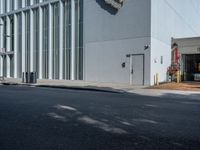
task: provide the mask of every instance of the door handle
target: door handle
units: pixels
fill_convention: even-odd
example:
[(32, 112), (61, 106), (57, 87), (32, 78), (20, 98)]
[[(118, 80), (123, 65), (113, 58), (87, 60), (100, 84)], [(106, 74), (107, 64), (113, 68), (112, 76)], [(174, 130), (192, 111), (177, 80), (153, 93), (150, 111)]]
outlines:
[(131, 74), (135, 73), (134, 72), (132, 68), (131, 70)]

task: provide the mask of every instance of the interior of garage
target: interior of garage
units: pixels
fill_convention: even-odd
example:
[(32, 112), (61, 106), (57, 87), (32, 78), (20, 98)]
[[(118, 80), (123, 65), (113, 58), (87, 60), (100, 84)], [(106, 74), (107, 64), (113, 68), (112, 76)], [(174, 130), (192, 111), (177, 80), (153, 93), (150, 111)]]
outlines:
[(184, 54), (182, 55), (183, 69), (183, 80), (186, 81), (200, 81), (200, 54)]

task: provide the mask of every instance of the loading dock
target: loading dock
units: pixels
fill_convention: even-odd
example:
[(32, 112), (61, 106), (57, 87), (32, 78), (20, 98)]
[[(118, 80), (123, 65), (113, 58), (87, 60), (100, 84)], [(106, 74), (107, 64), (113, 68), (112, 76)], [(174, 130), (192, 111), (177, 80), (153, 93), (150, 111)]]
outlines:
[(183, 54), (182, 57), (183, 62), (182, 60), (183, 64), (184, 62), (183, 67), (183, 77), (184, 79), (182, 80), (187, 81), (200, 81), (200, 54)]
[(177, 45), (178, 49), (179, 52), (181, 57), (180, 58), (180, 67), (181, 77), (183, 81), (200, 81), (200, 37), (192, 37), (194, 38), (189, 38), (173, 39), (172, 42), (173, 45)]

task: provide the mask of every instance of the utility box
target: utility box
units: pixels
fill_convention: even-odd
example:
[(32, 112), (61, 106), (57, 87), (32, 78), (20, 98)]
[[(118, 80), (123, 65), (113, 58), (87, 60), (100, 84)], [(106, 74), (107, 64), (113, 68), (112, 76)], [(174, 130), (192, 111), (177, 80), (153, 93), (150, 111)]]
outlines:
[(37, 83), (37, 76), (36, 72), (31, 72), (30, 75), (30, 83)]
[(36, 72), (23, 72), (22, 75), (22, 83), (37, 83), (37, 77)]

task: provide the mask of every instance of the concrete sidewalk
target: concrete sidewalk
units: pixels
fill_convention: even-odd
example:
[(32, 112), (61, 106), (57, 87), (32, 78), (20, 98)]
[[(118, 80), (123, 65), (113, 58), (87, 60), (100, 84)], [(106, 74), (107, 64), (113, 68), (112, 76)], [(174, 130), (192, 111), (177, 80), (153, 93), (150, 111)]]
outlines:
[(113, 83), (109, 83), (91, 82), (77, 80), (76, 81), (66, 80), (52, 80), (38, 79), (36, 84), (30, 84), (22, 83), (22, 79), (6, 78), (5, 79), (5, 80), (1, 82), (0, 82), (1, 84), (10, 85), (24, 85), (33, 86), (44, 87), (61, 88), (75, 89), (88, 90), (95, 90), (113, 92), (126, 92), (133, 91), (137, 89), (141, 89), (146, 87), (144, 86), (135, 86), (127, 84)]
[[(175, 90), (171, 90), (155, 89), (136, 89), (138, 90), (129, 91), (127, 92), (132, 93), (145, 96), (158, 97), (163, 97), (171, 99), (184, 99), (195, 100), (199, 100), (200, 102), (200, 92), (196, 91), (187, 91)], [(199, 102), (198, 105), (200, 104)]]
[(28, 86), (45, 87), (58, 88), (73, 89), (84, 90), (101, 91), (108, 92), (125, 93), (129, 93), (141, 95), (146, 96), (159, 97), (178, 98), (183, 98), (200, 100), (200, 92), (194, 91), (189, 91), (171, 90), (149, 89), (144, 86), (135, 86), (127, 84), (113, 83), (106, 83), (92, 82), (80, 81), (60, 80), (49, 80), (39, 79), (36, 84), (30, 84), (22, 83), (22, 80), (20, 79), (6, 78), (5, 81), (0, 82), (1, 84), (14, 85), (24, 85)]

